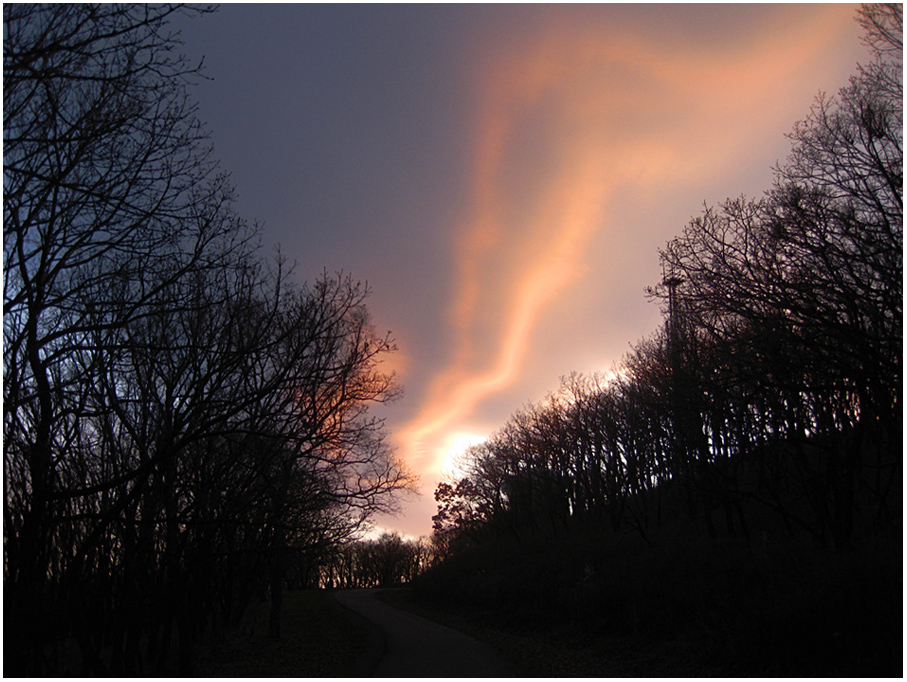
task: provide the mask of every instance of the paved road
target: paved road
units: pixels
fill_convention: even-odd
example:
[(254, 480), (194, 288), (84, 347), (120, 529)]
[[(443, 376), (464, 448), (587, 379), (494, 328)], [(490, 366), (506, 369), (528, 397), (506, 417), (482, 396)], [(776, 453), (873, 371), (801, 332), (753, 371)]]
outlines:
[(395, 608), (377, 599), (373, 589), (339, 591), (334, 595), (340, 604), (364, 617), (377, 627), (383, 636), (383, 653), (372, 672), (373, 677), (519, 677), (524, 676), (514, 665), (502, 658), (488, 645), (457, 631), (403, 610)]

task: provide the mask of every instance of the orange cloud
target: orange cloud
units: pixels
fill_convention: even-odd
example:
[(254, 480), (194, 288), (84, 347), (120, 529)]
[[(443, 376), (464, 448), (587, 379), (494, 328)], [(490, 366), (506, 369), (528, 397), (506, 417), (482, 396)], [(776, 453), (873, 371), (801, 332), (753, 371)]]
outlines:
[[(687, 52), (649, 42), (642, 36), (614, 36), (586, 27), (551, 26), (545, 34), (483, 64), (478, 84), (481, 104), (474, 135), (470, 214), (455, 242), (457, 289), (448, 314), (455, 350), (448, 367), (433, 380), (419, 415), (398, 434), (405, 456), (421, 471), (438, 473), (452, 434), (459, 431), (483, 400), (511, 385), (519, 375), (537, 322), (544, 311), (583, 277), (586, 251), (591, 239), (608, 227), (607, 201), (628, 186), (658, 187), (669, 182), (696, 183), (718, 175), (786, 111), (773, 105), (780, 94), (802, 90), (799, 74), (852, 18), (852, 7), (830, 6), (804, 20), (782, 23), (755, 39), (712, 50), (707, 45)], [(548, 149), (544, 167), (531, 177), (537, 191), (507, 186), (508, 177), (521, 171), (512, 153), (527, 146)]]

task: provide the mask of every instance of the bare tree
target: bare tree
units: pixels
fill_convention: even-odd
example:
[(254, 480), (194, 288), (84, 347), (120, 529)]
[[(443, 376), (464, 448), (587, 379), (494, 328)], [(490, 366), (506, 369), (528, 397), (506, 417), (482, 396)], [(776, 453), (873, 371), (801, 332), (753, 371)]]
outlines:
[(258, 231), (233, 213), (231, 186), (216, 167), (186, 86), (198, 73), (176, 51), (178, 41), (167, 25), (177, 6), (4, 5), (4, 577), (11, 628), (6, 673), (55, 673), (51, 645), (74, 636), (83, 650), (83, 674), (136, 674), (174, 671), (170, 641), (178, 641), (178, 669), (191, 673), (193, 642), (214, 613), (233, 623), (249, 595), (270, 587), (277, 635), (284, 559), (346, 538), (374, 511), (391, 509), (395, 492), (412, 489), (412, 479), (386, 445), (382, 421), (368, 414), (368, 405), (396, 395), (395, 380), (379, 371), (378, 361), (394, 344), (372, 330), (364, 303), (369, 291), (346, 277), (323, 277), (312, 286), (294, 286), (281, 262), (267, 268), (256, 254)]
[[(173, 53), (176, 37), (167, 32), (167, 19), (180, 9), (169, 6), (146, 7), (9, 5), (4, 7), (4, 419), (6, 580), (15, 586), (8, 606), (22, 641), (10, 650), (35, 654), (26, 669), (38, 670), (40, 645), (47, 633), (49, 580), (53, 574), (54, 525), (76, 484), (63, 471), (78, 439), (87, 446), (95, 434), (80, 432), (79, 418), (85, 414), (83, 360), (105, 333), (147, 316), (164, 290), (204, 262), (210, 244), (225, 234), (223, 207), (229, 203), (229, 188), (217, 174), (184, 84), (196, 72)], [(128, 485), (122, 476), (114, 484)]]
[[(809, 492), (816, 517), (812, 525), (821, 540), (828, 529), (837, 544), (846, 544), (853, 530), (856, 488), (863, 485), (863, 456), (871, 451), (876, 470), (886, 472), (872, 493), (883, 516), (890, 483), (898, 468), (889, 453), (900, 449), (900, 387), (902, 379), (902, 107), (899, 69), (891, 69), (893, 54), (899, 61), (900, 10), (867, 8), (860, 16), (879, 32), (869, 37), (870, 44), (887, 47), (869, 68), (861, 68), (836, 98), (819, 97), (809, 116), (793, 129), (791, 157), (776, 169), (775, 187), (760, 201), (735, 200), (705, 211), (661, 255), (679, 285), (661, 291), (662, 298), (680, 300), (690, 325), (709, 338), (726, 385), (742, 381), (750, 384), (752, 399), (769, 397), (775, 421), (783, 412), (789, 416), (772, 426), (772, 433), (795, 444), (804, 476), (825, 480), (826, 491), (820, 498)], [(817, 447), (825, 453), (816, 464), (807, 450)]]

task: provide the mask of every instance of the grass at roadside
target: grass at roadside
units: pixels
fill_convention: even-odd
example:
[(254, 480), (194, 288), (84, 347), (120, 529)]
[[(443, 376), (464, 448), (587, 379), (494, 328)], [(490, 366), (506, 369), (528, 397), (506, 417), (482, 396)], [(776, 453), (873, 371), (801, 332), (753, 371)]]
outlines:
[(624, 677), (733, 676), (735, 671), (716, 661), (693, 642), (679, 638), (668, 641), (650, 641), (579, 631), (569, 626), (530, 629), (523, 624), (506, 625), (485, 623), (481, 613), (460, 612), (416, 601), (412, 590), (407, 588), (380, 592), (378, 597), (388, 603), (462, 632), (487, 643), (524, 670), (528, 677)]
[(269, 602), (252, 605), (243, 629), (247, 634), (230, 636), (208, 646), (200, 656), (195, 675), (206, 677), (351, 677), (360, 675), (359, 666), (367, 655), (369, 631), (365, 625), (357, 621), (338, 604), (329, 593), (320, 589), (284, 593), (282, 631), (280, 641), (267, 638)]

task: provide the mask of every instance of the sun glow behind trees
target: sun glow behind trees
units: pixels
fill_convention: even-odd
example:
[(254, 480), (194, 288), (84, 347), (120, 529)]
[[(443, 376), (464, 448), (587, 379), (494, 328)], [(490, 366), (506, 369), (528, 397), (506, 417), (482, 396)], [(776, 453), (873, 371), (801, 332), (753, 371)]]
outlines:
[(450, 480), (459, 480), (465, 473), (463, 466), (463, 458), (470, 447), (483, 443), (488, 436), (465, 432), (457, 432), (448, 437), (444, 457), (441, 462), (441, 475)]
[[(691, 637), (687, 649), (708, 649), (720, 628), (722, 653), (704, 667), (710, 675), (723, 666), (735, 676), (897, 676), (902, 674), (903, 407), (903, 76), (902, 5), (863, 5), (856, 14), (872, 53), (833, 96), (820, 95), (789, 135), (789, 155), (773, 168), (773, 182), (761, 197), (729, 199), (705, 208), (659, 251), (663, 275), (647, 294), (660, 304), (665, 325), (635, 346), (610, 384), (579, 373), (564, 379), (558, 392), (517, 412), (483, 444), (469, 449), (463, 461), (464, 478), (437, 485), (433, 540), (445, 558), (420, 578), (420, 588), (438, 600), (451, 599), (491, 620), (496, 611), (555, 631), (560, 627), (650, 641)], [(610, 656), (600, 666), (605, 674), (613, 673)]]
[[(449, 459), (449, 451), (459, 432), (468, 430), (483, 402), (505, 391), (527, 373), (526, 361), (541, 319), (550, 310), (599, 281), (602, 287), (621, 264), (618, 254), (606, 265), (588, 261), (591, 245), (633, 227), (615, 223), (614, 200), (678, 183), (694, 187), (713, 182), (745, 156), (748, 147), (791, 114), (780, 107), (766, 105), (801, 89), (803, 75), (841, 32), (853, 25), (852, 7), (836, 6), (807, 21), (803, 16), (734, 44), (690, 50), (675, 44), (659, 44), (637, 34), (617, 34), (563, 22), (553, 23), (537, 39), (513, 43), (480, 59), (476, 79), (478, 98), (473, 136), (470, 209), (454, 239), (456, 282), (448, 319), (454, 347), (449, 362), (433, 377), (417, 416), (396, 433), (403, 455), (415, 468), (438, 473)], [(610, 357), (599, 370), (620, 358)]]

